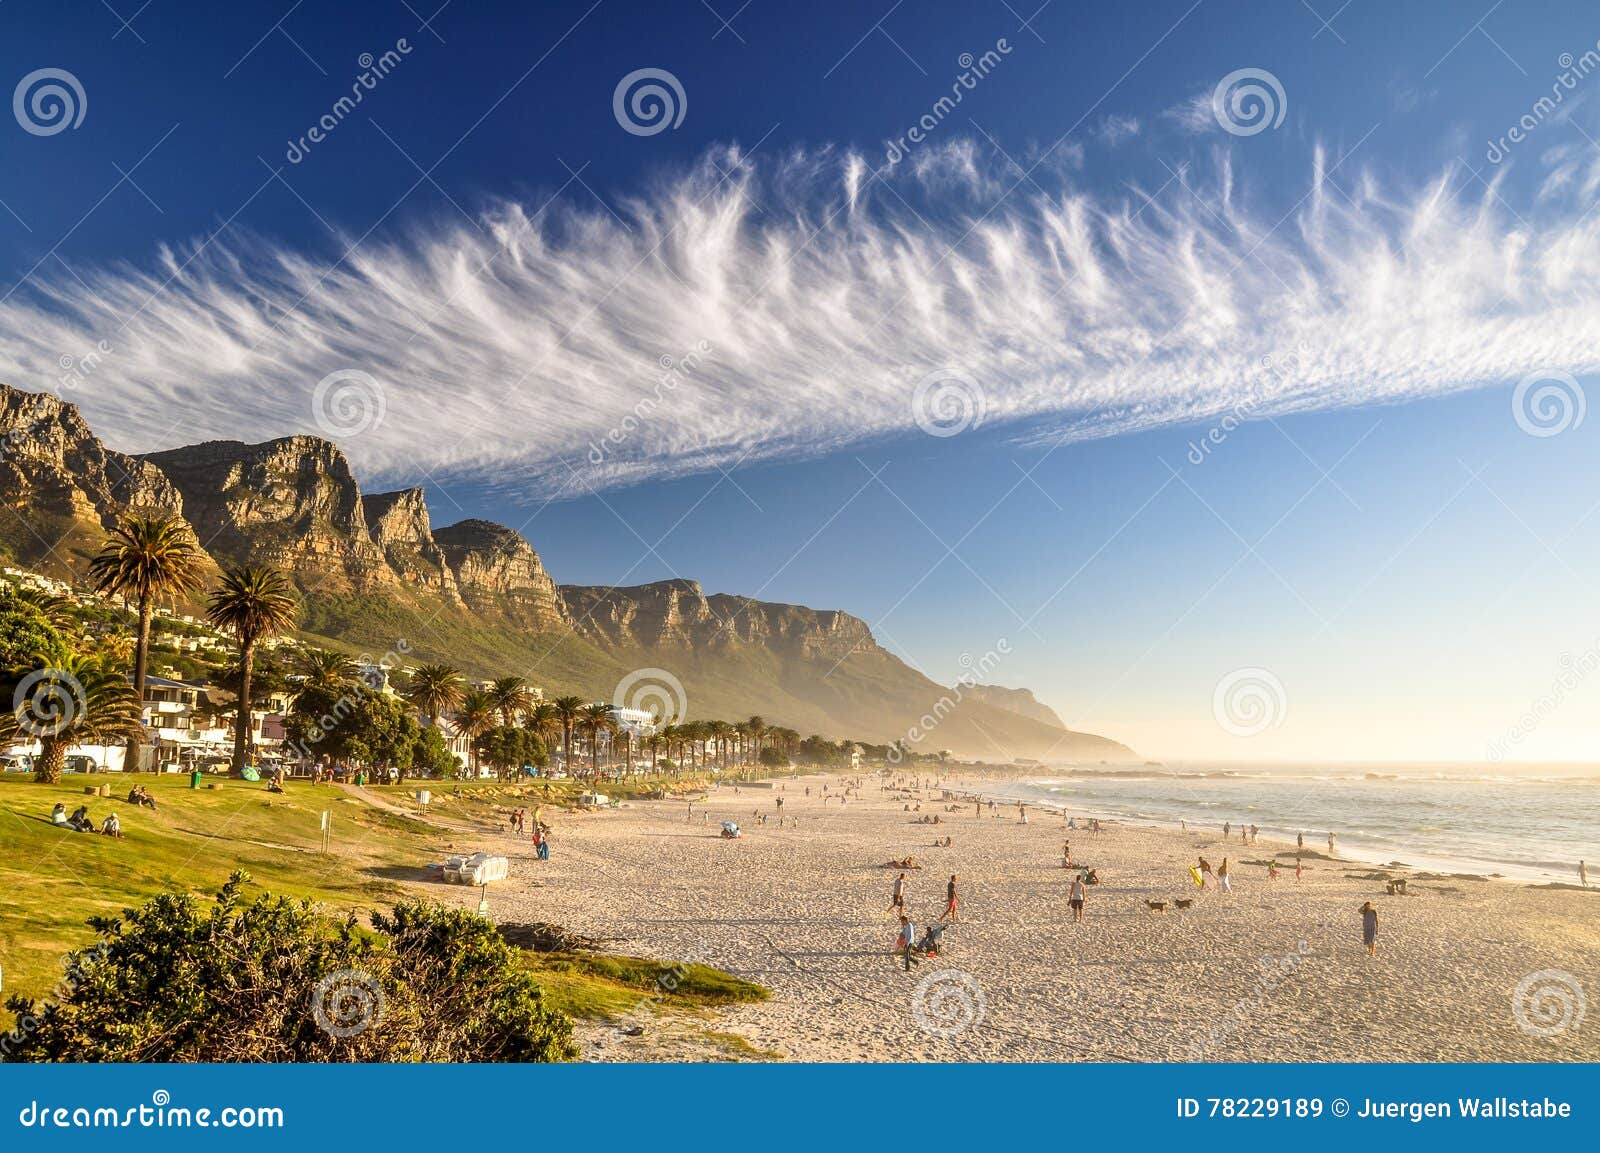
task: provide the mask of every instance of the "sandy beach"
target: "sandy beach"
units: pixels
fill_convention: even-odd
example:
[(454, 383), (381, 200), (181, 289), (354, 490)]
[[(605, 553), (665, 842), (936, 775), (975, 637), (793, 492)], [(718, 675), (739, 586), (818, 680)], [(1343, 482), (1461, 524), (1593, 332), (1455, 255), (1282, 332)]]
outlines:
[[(1287, 1061), (1600, 1060), (1600, 1023), (1583, 1003), (1600, 988), (1600, 894), (1406, 870), (1409, 895), (1390, 895), (1371, 865), (1306, 856), (1304, 880), (1295, 881), (1292, 844), (1223, 842), (1220, 829), (1181, 831), (1119, 823), (1068, 832), (1064, 817), (1033, 808), (1021, 824), (1015, 805), (949, 810), (935, 788), (905, 798), (868, 776), (848, 806), (839, 805), (840, 778), (813, 776), (714, 792), (691, 806), (682, 800), (641, 802), (603, 813), (546, 813), (554, 828), (551, 861), (534, 861), (525, 841), (487, 838), (512, 857), (512, 878), (491, 893), (492, 915), (503, 921), (553, 921), (642, 955), (703, 961), (769, 987), (771, 1001), (725, 1010), (714, 1025), (764, 1051), (807, 1061)], [(945, 933), (943, 954), (906, 973), (890, 952), (897, 923), (888, 911), (893, 859), (909, 855), (923, 867), (910, 872), (908, 906), (919, 929), (942, 910), (947, 877), (959, 874), (962, 919)], [(585, 1056), (593, 1060), (694, 1059), (666, 1023), (634, 1039), (609, 1026), (584, 1030)], [(1097, 869), (1082, 924), (1072, 924), (1060, 851), (1070, 836), (1075, 861)], [(1234, 891), (1197, 890), (1186, 873), (1198, 856), (1230, 860)], [(1380, 910), (1379, 953), (1364, 955), (1359, 908), (1368, 899)], [(987, 782), (948, 777), (942, 787), (978, 793)], [(742, 839), (719, 838), (724, 818), (740, 822)], [(1278, 880), (1269, 882), (1265, 861), (1282, 853)], [(939, 825), (913, 823), (937, 813)]]

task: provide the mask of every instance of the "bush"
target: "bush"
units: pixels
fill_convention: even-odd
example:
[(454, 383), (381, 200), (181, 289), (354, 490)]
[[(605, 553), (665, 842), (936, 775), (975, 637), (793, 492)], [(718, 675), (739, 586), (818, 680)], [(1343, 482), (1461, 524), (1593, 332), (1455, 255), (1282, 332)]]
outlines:
[(17, 1016), (17, 1029), (0, 1039), (0, 1061), (99, 1062), (382, 1062), (561, 1061), (575, 1057), (570, 1020), (543, 1005), (541, 989), (491, 923), (470, 913), (408, 901), (372, 918), (373, 932), (319, 915), (308, 902), (266, 893), (243, 905), (239, 893), (248, 877), (236, 872), (209, 907), (189, 894), (163, 894), (117, 918), (94, 918), (88, 923), (101, 934), (98, 945), (69, 954), (66, 976), (45, 1003), (13, 996), (6, 1003)]
[(764, 767), (779, 768), (789, 767), (789, 758), (780, 749), (770, 746), (761, 748), (758, 759), (759, 764)]

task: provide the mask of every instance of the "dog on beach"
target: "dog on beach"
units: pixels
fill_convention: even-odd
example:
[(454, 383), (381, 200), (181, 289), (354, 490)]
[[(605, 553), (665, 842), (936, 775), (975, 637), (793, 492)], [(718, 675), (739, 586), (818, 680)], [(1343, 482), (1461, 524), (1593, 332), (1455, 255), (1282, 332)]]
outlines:
[(1147, 900), (1146, 903), (1151, 912), (1165, 912), (1167, 902), (1163, 901), (1155, 901)]
[(1176, 899), (1173, 903), (1180, 911), (1191, 907), (1193, 903), (1193, 899)]

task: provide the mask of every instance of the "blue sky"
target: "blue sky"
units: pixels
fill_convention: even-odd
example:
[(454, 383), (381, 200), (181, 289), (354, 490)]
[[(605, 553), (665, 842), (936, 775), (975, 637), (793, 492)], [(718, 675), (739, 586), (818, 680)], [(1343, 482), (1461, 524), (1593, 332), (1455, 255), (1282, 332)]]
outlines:
[[(198, 19), (172, 0), (64, 7), (16, 0), (0, 8), (0, 59), (8, 85), (47, 67), (71, 74), (83, 119), (60, 130), (28, 105), (0, 133), (0, 370), (10, 384), (67, 391), (114, 446), (143, 451), (210, 437), (335, 431), (371, 488), (425, 484), (437, 523), (480, 514), (523, 528), (558, 580), (589, 583), (695, 577), (710, 589), (849, 610), (869, 620), (883, 642), (943, 683), (1006, 638), (998, 682), (1028, 685), (1071, 722), (1163, 757), (1273, 759), (1594, 759), (1596, 423), (1577, 420), (1596, 363), (1599, 122), (1585, 62), (1600, 27), (1583, 4), (1252, 4), (882, 3), (793, 6), (763, 0), (636, 4), (234, 3)], [(676, 127), (619, 123), (613, 100), (622, 78), (645, 67), (670, 73), (683, 97)], [(1212, 94), (1242, 68), (1260, 78), (1269, 122), (1222, 125)], [(955, 435), (928, 435), (915, 421), (919, 394), (983, 412)], [(366, 71), (371, 85), (318, 141), (305, 138)], [(588, 447), (631, 418), (635, 425), (596, 466)], [(662, 357), (695, 368), (663, 389)], [(967, 74), (959, 107), (936, 107)], [(1559, 108), (1536, 108), (1568, 75)], [(937, 408), (936, 431), (969, 423)]]

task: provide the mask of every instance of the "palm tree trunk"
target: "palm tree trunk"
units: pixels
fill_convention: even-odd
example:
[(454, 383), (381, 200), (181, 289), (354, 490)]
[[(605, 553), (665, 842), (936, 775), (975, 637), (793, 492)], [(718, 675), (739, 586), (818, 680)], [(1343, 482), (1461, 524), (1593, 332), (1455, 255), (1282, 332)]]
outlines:
[[(147, 675), (149, 639), (153, 609), (152, 599), (147, 594), (139, 601), (137, 634), (135, 645), (133, 686), (140, 710), (141, 721)], [(142, 730), (138, 733), (130, 735), (126, 745), (124, 767), (125, 771), (137, 771), (139, 766), (139, 751), (143, 743), (144, 734)]]
[(252, 722), (250, 707), (254, 648), (254, 642), (240, 644), (240, 681), (234, 739), (232, 771), (235, 776), (241, 776), (246, 766), (253, 743)]
[(41, 740), (41, 754), (35, 762), (34, 782), (46, 784), (58, 784), (63, 772), (68, 743), (65, 739), (43, 736)]

